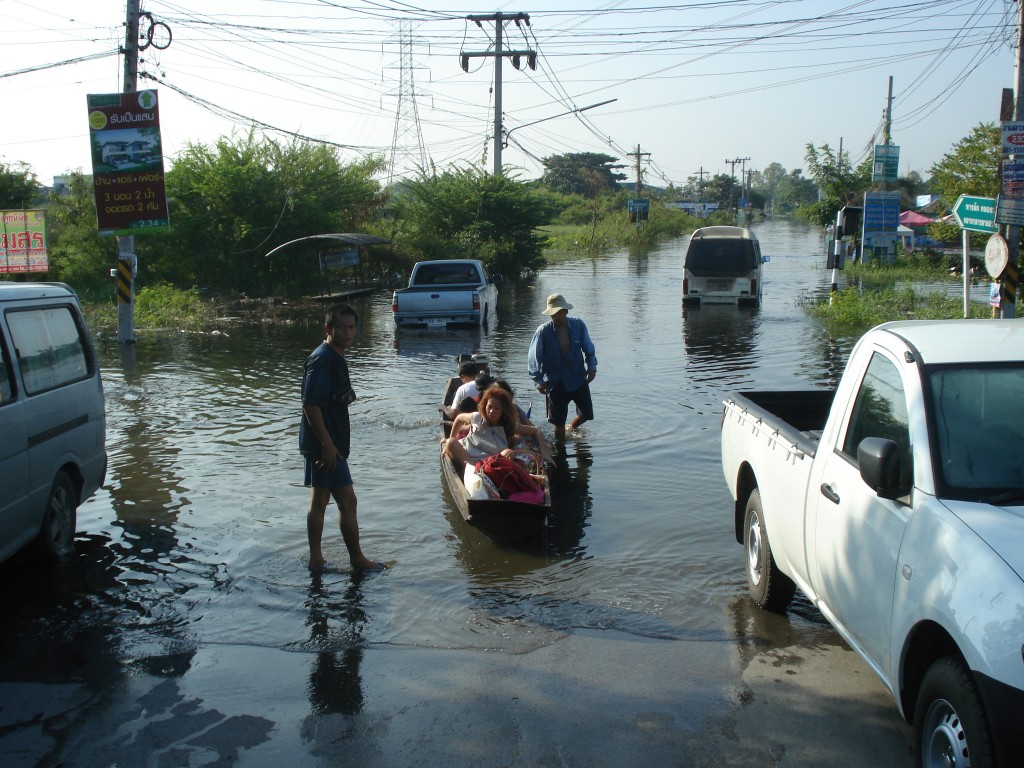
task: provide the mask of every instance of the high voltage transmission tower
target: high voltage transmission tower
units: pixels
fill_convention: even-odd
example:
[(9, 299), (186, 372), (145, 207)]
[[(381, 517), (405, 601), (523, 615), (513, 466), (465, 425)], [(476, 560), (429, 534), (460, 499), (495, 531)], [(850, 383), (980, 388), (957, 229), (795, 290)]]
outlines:
[[(427, 157), (417, 107), (413, 73), (415, 68), (413, 63), (411, 21), (401, 21), (399, 28), (400, 55), (399, 60), (399, 82), (397, 106), (389, 163), (388, 184), (390, 185), (396, 173), (396, 168), (399, 152), (403, 153), (406, 157), (418, 157), (419, 168), (424, 171), (427, 167)], [(411, 134), (414, 140), (411, 144), (405, 141)]]

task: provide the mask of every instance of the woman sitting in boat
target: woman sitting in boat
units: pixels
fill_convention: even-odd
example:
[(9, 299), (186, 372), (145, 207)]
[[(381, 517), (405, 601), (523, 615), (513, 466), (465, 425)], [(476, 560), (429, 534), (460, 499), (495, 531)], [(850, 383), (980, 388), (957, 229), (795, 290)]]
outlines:
[[(506, 390), (492, 385), (481, 395), (477, 410), (471, 413), (460, 413), (453, 419), (450, 435), (445, 444), (445, 455), (462, 467), (468, 464), (475, 464), (487, 456), (499, 453), (511, 456), (518, 437), (527, 437), (535, 439), (542, 457), (548, 461), (549, 454), (542, 431), (537, 427), (520, 423), (512, 397)], [(459, 436), (468, 429), (464, 437)]]

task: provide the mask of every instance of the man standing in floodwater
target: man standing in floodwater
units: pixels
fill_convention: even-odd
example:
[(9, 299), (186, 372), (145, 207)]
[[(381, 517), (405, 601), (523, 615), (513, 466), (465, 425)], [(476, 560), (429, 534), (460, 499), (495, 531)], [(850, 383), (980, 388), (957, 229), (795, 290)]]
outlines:
[(548, 422), (553, 424), (556, 439), (564, 439), (569, 402), (576, 404), (576, 415), (570, 424), (570, 429), (575, 430), (583, 423), (594, 418), (593, 407), (589, 385), (597, 373), (596, 350), (583, 319), (568, 316), (568, 310), (573, 308), (559, 292), (548, 296), (546, 309), (542, 312), (552, 319), (537, 328), (531, 342), (528, 355), (528, 373), (536, 383), (538, 391), (545, 395)]
[(332, 496), (339, 510), (339, 525), (353, 568), (360, 570), (385, 570), (385, 564), (368, 559), (360, 549), (357, 515), (357, 500), (347, 460), (350, 450), (350, 427), (348, 407), (356, 398), (351, 385), (344, 353), (354, 342), (359, 318), (354, 309), (346, 304), (335, 304), (328, 309), (323, 330), (325, 341), (306, 359), (302, 388), (302, 416), (299, 432), (300, 450), (305, 459), (305, 485), (311, 487), (311, 499), (307, 517), (307, 530), (310, 553), (309, 570), (319, 570), (326, 564), (321, 545), (326, 508)]

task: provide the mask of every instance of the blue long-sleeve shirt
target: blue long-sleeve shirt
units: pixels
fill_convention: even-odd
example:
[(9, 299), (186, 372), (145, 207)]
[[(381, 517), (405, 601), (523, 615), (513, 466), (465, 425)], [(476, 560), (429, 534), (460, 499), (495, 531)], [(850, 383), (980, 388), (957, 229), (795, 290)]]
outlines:
[(537, 328), (531, 342), (528, 355), (528, 374), (538, 385), (545, 384), (550, 388), (561, 382), (567, 391), (573, 391), (580, 388), (586, 381), (587, 370), (597, 371), (597, 362), (596, 351), (584, 320), (570, 315), (567, 319), (570, 343), (568, 355), (563, 359), (560, 349), (557, 332), (554, 322), (550, 321)]

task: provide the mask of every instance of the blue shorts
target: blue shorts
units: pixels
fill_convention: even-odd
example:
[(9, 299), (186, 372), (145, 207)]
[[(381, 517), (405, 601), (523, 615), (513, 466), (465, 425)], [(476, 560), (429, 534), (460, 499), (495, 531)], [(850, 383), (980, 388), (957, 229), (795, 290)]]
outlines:
[(318, 488), (334, 489), (352, 485), (353, 480), (346, 460), (339, 458), (333, 471), (324, 470), (316, 464), (317, 460), (306, 457), (304, 461), (304, 486)]
[(549, 389), (546, 398), (547, 422), (560, 427), (566, 423), (568, 416), (568, 407), (570, 402), (575, 403), (577, 416), (581, 417), (585, 420), (593, 420), (594, 416), (592, 400), (588, 382), (584, 382), (581, 387), (568, 393), (562, 383), (557, 384), (553, 389)]

